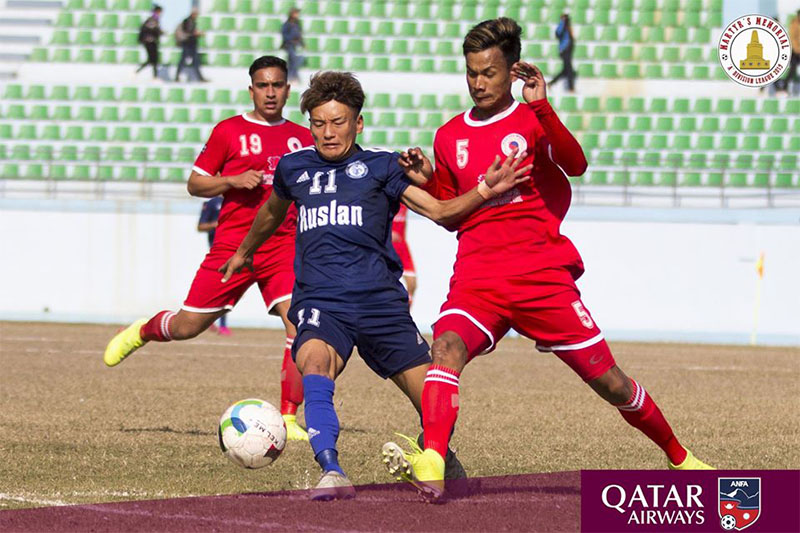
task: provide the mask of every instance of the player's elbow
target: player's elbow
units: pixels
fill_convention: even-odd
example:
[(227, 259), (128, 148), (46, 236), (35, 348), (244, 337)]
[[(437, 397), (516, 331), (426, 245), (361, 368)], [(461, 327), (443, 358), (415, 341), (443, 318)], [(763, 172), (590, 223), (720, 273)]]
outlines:
[(574, 177), (582, 176), (586, 171), (588, 167), (588, 163), (586, 159), (582, 156), (579, 161), (577, 161), (572, 169), (568, 173), (569, 176)]
[(198, 196), (199, 190), (196, 182), (190, 177), (187, 183), (187, 192), (192, 196)]

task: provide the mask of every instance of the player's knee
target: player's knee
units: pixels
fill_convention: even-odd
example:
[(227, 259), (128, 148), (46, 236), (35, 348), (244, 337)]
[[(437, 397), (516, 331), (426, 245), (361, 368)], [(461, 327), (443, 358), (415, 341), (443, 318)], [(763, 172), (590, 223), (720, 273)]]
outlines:
[(615, 366), (599, 378), (590, 382), (590, 386), (602, 397), (611, 404), (619, 405), (628, 402), (632, 394), (633, 387), (630, 380), (619, 368)]
[(467, 352), (466, 347), (461, 339), (457, 336), (448, 332), (435, 340), (432, 346), (431, 353), (434, 364), (446, 366), (460, 371), (466, 365), (467, 357)]

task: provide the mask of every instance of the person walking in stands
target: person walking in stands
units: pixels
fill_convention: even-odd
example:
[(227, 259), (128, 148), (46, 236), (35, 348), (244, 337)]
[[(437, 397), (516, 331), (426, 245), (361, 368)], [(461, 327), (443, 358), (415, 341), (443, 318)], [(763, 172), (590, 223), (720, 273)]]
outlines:
[(157, 73), (159, 49), (159, 42), (160, 36), (164, 33), (160, 26), (160, 16), (163, 10), (160, 5), (154, 4), (151, 16), (146, 19), (140, 28), (138, 40), (144, 47), (147, 53), (147, 61), (140, 65), (136, 72), (137, 74), (148, 65), (152, 64), (153, 72), (153, 78), (157, 79)]
[(791, 46), (791, 52), (790, 63), (788, 69), (788, 75), (785, 80), (786, 86), (786, 90), (796, 95), (800, 92), (800, 78), (798, 77), (797, 70), (800, 65), (800, 11), (799, 9), (790, 22), (788, 29)]
[(303, 61), (303, 57), (298, 53), (297, 48), (304, 46), (302, 34), (302, 30), (299, 19), (300, 9), (296, 7), (292, 7), (289, 12), (288, 17), (282, 26), (281, 31), (283, 42), (281, 48), (287, 51), (288, 57), (287, 63), (288, 67), (288, 82), (299, 82), (299, 69)]
[(559, 54), (563, 62), (563, 67), (561, 72), (553, 78), (549, 85), (555, 84), (561, 77), (566, 77), (569, 92), (574, 92), (575, 80), (575, 72), (572, 65), (572, 58), (575, 42), (573, 31), (572, 32), (570, 17), (565, 13), (561, 15), (560, 21), (555, 31), (556, 38), (559, 40)]
[[(210, 249), (213, 244), (219, 217), (224, 197), (220, 195), (203, 202), (197, 228), (198, 232), (206, 232)], [(224, 336), (231, 336), (231, 331), (227, 326), (227, 314), (222, 314), (218, 320), (219, 327), (212, 324), (208, 329)]]
[(191, 60), (191, 66), (195, 73), (198, 80), (202, 82), (208, 81), (202, 75), (200, 71), (200, 65), (201, 61), (198, 49), (198, 43), (199, 37), (203, 36), (204, 32), (199, 31), (197, 27), (197, 18), (199, 15), (199, 9), (195, 6), (188, 17), (181, 22), (176, 33), (176, 39), (181, 47), (182, 51), (177, 67), (177, 71), (175, 81), (179, 81), (179, 77), (187, 59)]

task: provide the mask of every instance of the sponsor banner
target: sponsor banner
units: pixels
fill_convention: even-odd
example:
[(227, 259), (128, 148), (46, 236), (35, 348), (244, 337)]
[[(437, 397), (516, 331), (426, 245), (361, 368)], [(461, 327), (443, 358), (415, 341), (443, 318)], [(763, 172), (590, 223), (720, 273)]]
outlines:
[(764, 471), (713, 471), (581, 471), (581, 530), (587, 532), (631, 532), (635, 531), (692, 532), (748, 531), (753, 532), (800, 532), (800, 470)]

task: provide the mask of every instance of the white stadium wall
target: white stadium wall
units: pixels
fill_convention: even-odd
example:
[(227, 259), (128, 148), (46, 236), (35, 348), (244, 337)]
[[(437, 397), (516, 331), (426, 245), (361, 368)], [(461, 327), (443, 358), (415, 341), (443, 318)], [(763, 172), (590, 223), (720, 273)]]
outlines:
[[(766, 256), (757, 336), (759, 343), (800, 345), (800, 210), (662, 209), (573, 207), (562, 230), (576, 243), (588, 270), (579, 282), (585, 304), (610, 339), (747, 343), (753, 328), (757, 285), (756, 260), (761, 251)], [(200, 202), (194, 201), (141, 202), (45, 200), (0, 200), (0, 246), (5, 256), (0, 265), (2, 284), (0, 320), (46, 320), (119, 323), (180, 306), (206, 250), (206, 236), (195, 231)], [(428, 331), (445, 296), (456, 247), (455, 236), (414, 215), (408, 221), (409, 240), (420, 278), (413, 313), (422, 331)], [(252, 289), (230, 316), (231, 326), (280, 326), (278, 319), (266, 317), (259, 294)]]

